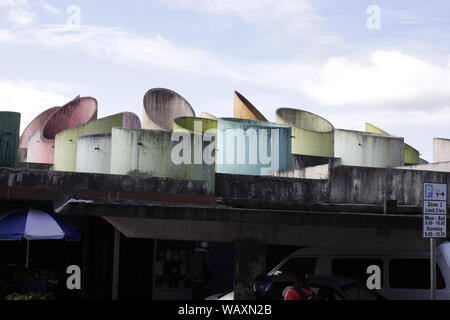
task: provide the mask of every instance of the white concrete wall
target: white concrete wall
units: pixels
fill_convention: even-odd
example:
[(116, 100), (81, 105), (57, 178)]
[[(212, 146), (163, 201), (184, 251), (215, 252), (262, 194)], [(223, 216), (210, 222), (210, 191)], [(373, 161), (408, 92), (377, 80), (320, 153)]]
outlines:
[(379, 135), (356, 131), (337, 129), (335, 132), (335, 157), (343, 159), (341, 164), (345, 166), (384, 167), (396, 167), (404, 165), (404, 139), (396, 137)]
[(450, 139), (436, 138), (435, 138), (433, 142), (433, 151), (434, 155), (433, 160), (434, 163), (446, 162), (450, 162)]
[(446, 172), (450, 172), (450, 162), (442, 162), (438, 163), (429, 164), (417, 165), (409, 166), (397, 167), (396, 169), (414, 170), (423, 171), (427, 171)]
[(78, 140), (76, 166), (76, 172), (111, 174), (111, 134), (102, 134), (100, 135), (95, 135), (80, 137)]

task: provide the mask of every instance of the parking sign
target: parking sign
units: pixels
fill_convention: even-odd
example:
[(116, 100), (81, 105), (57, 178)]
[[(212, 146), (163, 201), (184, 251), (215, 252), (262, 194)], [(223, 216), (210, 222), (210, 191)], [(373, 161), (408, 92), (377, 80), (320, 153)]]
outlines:
[(447, 184), (442, 184), (424, 183), (423, 220), (423, 238), (447, 238)]

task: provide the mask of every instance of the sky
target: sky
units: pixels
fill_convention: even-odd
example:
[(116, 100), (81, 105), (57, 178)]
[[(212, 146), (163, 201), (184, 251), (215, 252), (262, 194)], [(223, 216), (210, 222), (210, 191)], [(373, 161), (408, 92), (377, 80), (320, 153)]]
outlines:
[(362, 130), (367, 121), (396, 136), (404, 137), (406, 142), (419, 150), (425, 160), (433, 161), (433, 137), (450, 138), (450, 1), (433, 0), (181, 0), (0, 0), (0, 110), (22, 112), (22, 129), (37, 115), (48, 108), (62, 105), (79, 95), (95, 97), (99, 103), (99, 118), (126, 111), (142, 115), (144, 94), (150, 89), (160, 87), (175, 90), (188, 100), (198, 115), (206, 111), (219, 117), (230, 117), (233, 112), (233, 94), (236, 89), (245, 96), (270, 120), (274, 121), (276, 108), (292, 107), (313, 112), (329, 120), (336, 128)]

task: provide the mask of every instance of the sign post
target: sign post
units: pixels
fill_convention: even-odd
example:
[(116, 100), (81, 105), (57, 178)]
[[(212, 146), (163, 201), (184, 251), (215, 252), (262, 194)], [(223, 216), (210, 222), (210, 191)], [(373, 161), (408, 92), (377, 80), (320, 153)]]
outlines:
[(436, 300), (436, 238), (447, 238), (447, 185), (445, 184), (424, 183), (423, 220), (423, 238), (430, 238), (430, 273), (431, 279), (430, 283), (431, 293), (431, 300)]

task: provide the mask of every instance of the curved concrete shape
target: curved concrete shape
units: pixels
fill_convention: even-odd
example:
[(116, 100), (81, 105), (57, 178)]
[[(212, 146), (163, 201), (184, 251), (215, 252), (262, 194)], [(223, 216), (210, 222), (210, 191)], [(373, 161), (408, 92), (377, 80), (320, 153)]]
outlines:
[(450, 139), (440, 138), (434, 138), (433, 141), (433, 162), (436, 163), (446, 162), (450, 162)]
[[(181, 148), (186, 142), (188, 147), (193, 151), (200, 135), (181, 132), (171, 132), (156, 130), (140, 130), (117, 128), (113, 128), (112, 133), (111, 164), (111, 173), (122, 175), (146, 175), (169, 178), (197, 180), (207, 181), (209, 194), (214, 194), (215, 188), (215, 167), (214, 162), (208, 164), (204, 160), (196, 161), (195, 152), (185, 152), (183, 148), (183, 156), (188, 154), (186, 161), (179, 162)], [(200, 153), (211, 144), (208, 142), (203, 142), (200, 138)]]
[(285, 171), (290, 170), (292, 164), (291, 143), (291, 127), (273, 123), (253, 120), (233, 118), (220, 118), (218, 124), (217, 150), (216, 169), (219, 173), (250, 175), (269, 175), (279, 171)]
[(171, 131), (173, 126), (173, 121), (177, 118), (186, 116), (187, 117), (195, 117), (195, 113), (189, 102), (176, 92), (162, 88), (155, 88), (157, 89), (152, 89), (147, 92), (144, 97), (144, 109), (142, 123), (142, 128), (156, 130)]
[(264, 121), (268, 121), (259, 111), (259, 110), (250, 103), (243, 95), (236, 91), (235, 90), (234, 99), (234, 118), (247, 119), (251, 120)]
[(88, 97), (80, 98), (78, 97), (62, 107), (57, 111), (43, 124), (41, 128), (34, 133), (29, 140), (27, 155), (27, 162), (38, 163), (53, 164), (54, 160), (55, 142), (56, 135), (60, 132), (75, 127), (93, 120), (97, 119), (97, 110), (98, 106), (96, 98)]
[(88, 173), (111, 174), (111, 132), (106, 134), (91, 135), (79, 137), (77, 147), (77, 151), (76, 172), (81, 172)]
[(281, 108), (276, 111), (276, 122), (282, 124), (292, 127), (292, 154), (327, 157), (334, 157), (334, 127), (329, 121), (315, 114), (301, 110), (289, 108)]
[(173, 131), (179, 132), (194, 133), (203, 133), (207, 132), (210, 134), (217, 134), (218, 121), (204, 118), (186, 117), (181, 117), (174, 120), (173, 127)]
[[(404, 149), (405, 157), (405, 165), (413, 165), (420, 164), (420, 152), (411, 146), (407, 144), (405, 144), (405, 151)], [(392, 135), (383, 130), (369, 123), (365, 123), (365, 131), (369, 133), (371, 133), (390, 136)]]
[(336, 157), (341, 158), (341, 164), (345, 166), (375, 167), (386, 168), (404, 166), (404, 139), (402, 138), (349, 130), (335, 129), (335, 153)]
[(216, 120), (217, 122), (218, 118), (217, 117), (209, 113), (205, 112), (203, 112), (202, 114), (201, 112), (200, 118), (210, 119), (211, 120)]
[[(56, 135), (55, 141), (54, 170), (59, 171), (65, 171), (72, 172), (76, 170), (78, 138), (82, 136), (90, 135), (111, 133), (112, 127), (117, 127), (135, 129), (141, 129), (141, 124), (137, 115), (129, 112), (124, 112), (97, 120), (91, 121), (85, 124), (61, 132)], [(89, 155), (83, 155), (87, 157)]]
[(0, 112), (0, 167), (15, 167), (17, 160), (19, 145), (20, 121), (21, 117), (21, 113), (11, 112)]
[(27, 155), (28, 143), (31, 137), (42, 128), (45, 124), (61, 107), (55, 107), (47, 110), (38, 115), (25, 129), (22, 134), (20, 138), (19, 148), (19, 161), (24, 162), (26, 161)]

